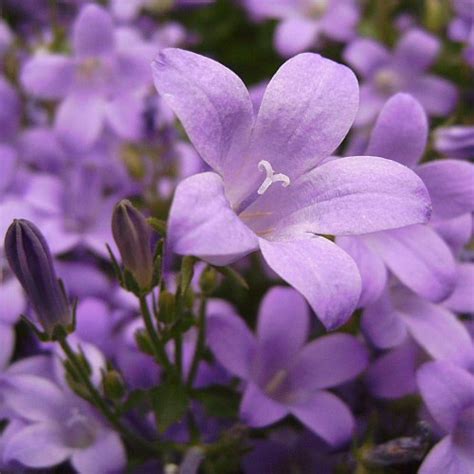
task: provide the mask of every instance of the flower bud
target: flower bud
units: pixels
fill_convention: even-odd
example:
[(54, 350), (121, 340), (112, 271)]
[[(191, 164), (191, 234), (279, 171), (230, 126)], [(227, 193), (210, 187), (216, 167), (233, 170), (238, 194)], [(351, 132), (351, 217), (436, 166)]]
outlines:
[(121, 375), (117, 371), (113, 370), (108, 370), (103, 376), (102, 382), (105, 395), (110, 399), (121, 399), (125, 394), (125, 388), (123, 379)]
[(40, 323), (47, 336), (51, 338), (56, 327), (62, 327), (68, 333), (73, 322), (72, 313), (65, 294), (55, 272), (51, 255), (47, 243), (37, 227), (26, 219), (13, 220), (7, 231), (5, 238), (5, 252), (9, 265), (21, 284), (28, 297)]
[(132, 274), (139, 286), (143, 289), (149, 288), (152, 284), (153, 272), (153, 259), (150, 242), (151, 238), (151, 230), (144, 216), (127, 200), (121, 200), (115, 207), (112, 217), (112, 230), (113, 236), (121, 255), (124, 266)]

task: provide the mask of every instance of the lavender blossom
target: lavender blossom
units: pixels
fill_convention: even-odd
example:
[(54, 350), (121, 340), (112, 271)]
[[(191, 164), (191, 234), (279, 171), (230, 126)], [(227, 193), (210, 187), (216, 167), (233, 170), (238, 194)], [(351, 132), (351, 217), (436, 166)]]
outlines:
[(470, 159), (474, 159), (474, 126), (465, 126), (457, 125), (454, 126), (438, 128), (434, 133), (435, 139), (435, 146), (438, 151), (449, 158)]
[(284, 1), (264, 0), (245, 0), (244, 3), (251, 15), (258, 19), (265, 18), (274, 18), (280, 20), (275, 32), (274, 43), (276, 49), (283, 57), (289, 57), (307, 50), (317, 47), (323, 37), (342, 42), (346, 42), (352, 39), (355, 35), (360, 14), (358, 0), (288, 0)]
[(393, 52), (388, 51), (385, 46), (373, 40), (366, 38), (359, 38), (352, 42), (345, 50), (343, 55), (346, 62), (354, 68), (364, 80), (361, 87), (360, 106), (354, 125), (360, 127), (369, 125), (374, 121), (387, 99), (398, 92), (405, 92), (411, 94), (419, 101), (430, 116), (445, 116), (452, 112), (457, 104), (458, 94), (455, 85), (443, 78), (427, 73), (428, 68), (433, 64), (439, 54), (440, 44), (437, 38), (419, 29), (411, 29), (402, 36), (396, 45)]
[(317, 235), (359, 234), (424, 222), (429, 218), (430, 204), (426, 190), (419, 178), (400, 164), (374, 157), (353, 157), (321, 163), (339, 145), (351, 125), (357, 110), (358, 86), (353, 73), (345, 67), (311, 53), (301, 54), (286, 62), (271, 80), (256, 118), (247, 89), (238, 77), (225, 67), (207, 58), (180, 49), (166, 49), (152, 63), (156, 88), (181, 120), (191, 140), (202, 157), (215, 171), (198, 174), (186, 179), (178, 186), (170, 212), (168, 235), (172, 250), (179, 254), (194, 255), (216, 265), (227, 265), (258, 249), (275, 272), (305, 295), (318, 316), (328, 328), (334, 328), (345, 322), (356, 305), (360, 289), (359, 275), (352, 260), (330, 241)]
[(421, 394), (430, 413), (445, 435), (427, 455), (419, 470), (420, 474), (428, 474), (440, 472), (453, 474), (470, 473), (474, 464), (474, 376), (467, 371), (447, 362), (434, 362), (423, 365), (416, 375)]
[(247, 383), (240, 407), (241, 418), (251, 427), (263, 427), (276, 422), (291, 413), (309, 429), (333, 446), (341, 445), (349, 439), (354, 428), (354, 421), (349, 409), (342, 401), (326, 389), (339, 385), (354, 378), (364, 370), (367, 364), (367, 352), (363, 345), (354, 337), (344, 334), (338, 334), (322, 337), (305, 345), (309, 331), (309, 314), (304, 299), (292, 288), (274, 287), (265, 295), (260, 308), (256, 336), (253, 335), (239, 316), (214, 314), (209, 317), (208, 342), (217, 359), (226, 369)]
[(6, 234), (5, 239), (5, 251), (9, 264), (25, 291), (37, 315), (39, 322), (47, 335), (51, 338), (56, 327), (61, 326), (66, 332), (72, 323), (72, 314), (66, 296), (57, 279), (48, 246), (40, 231), (30, 222), (22, 219), (13, 221)]

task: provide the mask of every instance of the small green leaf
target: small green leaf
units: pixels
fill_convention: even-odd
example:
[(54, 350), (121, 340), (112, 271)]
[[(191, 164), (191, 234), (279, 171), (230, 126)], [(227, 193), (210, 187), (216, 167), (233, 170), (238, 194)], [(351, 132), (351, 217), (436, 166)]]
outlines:
[(229, 388), (224, 386), (214, 385), (215, 386), (210, 386), (203, 389), (196, 390), (193, 394), (194, 398), (202, 403), (210, 416), (228, 418), (233, 418), (237, 416), (240, 396), (238, 394)]
[(184, 416), (188, 407), (188, 396), (185, 388), (181, 384), (168, 382), (152, 389), (150, 392), (152, 406), (155, 414), (158, 430), (162, 433), (174, 423), (180, 421)]
[(149, 217), (147, 220), (148, 224), (156, 231), (161, 235), (166, 235), (167, 224), (166, 221), (153, 217)]
[(184, 296), (190, 284), (194, 274), (194, 266), (197, 260), (194, 256), (185, 256), (182, 260), (181, 270), (180, 293), (181, 296)]
[(218, 272), (225, 276), (225, 277), (230, 279), (232, 283), (234, 283), (242, 287), (247, 290), (249, 290), (249, 286), (244, 278), (236, 271), (230, 267), (214, 267)]

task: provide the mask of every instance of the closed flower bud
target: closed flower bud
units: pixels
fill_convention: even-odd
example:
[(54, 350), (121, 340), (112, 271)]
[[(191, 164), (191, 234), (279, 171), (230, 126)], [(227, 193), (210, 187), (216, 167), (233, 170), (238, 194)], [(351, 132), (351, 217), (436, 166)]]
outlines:
[(112, 230), (114, 239), (120, 252), (123, 264), (128, 271), (129, 270), (142, 290), (149, 288), (152, 282), (153, 274), (153, 259), (150, 242), (151, 238), (151, 230), (144, 216), (127, 200), (121, 200), (115, 207), (112, 217)]
[(9, 265), (24, 289), (37, 316), (39, 322), (48, 337), (52, 336), (55, 328), (59, 326), (68, 331), (73, 322), (72, 313), (65, 294), (56, 276), (51, 255), (47, 243), (37, 227), (27, 220), (20, 219), (13, 221), (7, 231), (5, 238), (5, 252)]
[(105, 395), (110, 399), (121, 399), (125, 394), (125, 388), (123, 378), (116, 370), (110, 370), (103, 374), (103, 379), (102, 381)]

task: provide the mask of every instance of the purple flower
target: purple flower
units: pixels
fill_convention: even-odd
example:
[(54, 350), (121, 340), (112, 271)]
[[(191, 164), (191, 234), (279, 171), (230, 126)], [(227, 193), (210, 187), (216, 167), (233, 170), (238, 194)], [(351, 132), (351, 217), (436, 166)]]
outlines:
[(170, 213), (168, 235), (170, 245), (177, 254), (195, 255), (216, 265), (227, 265), (258, 249), (272, 269), (304, 295), (327, 328), (333, 328), (345, 322), (357, 302), (360, 286), (359, 276), (352, 260), (330, 241), (317, 235), (359, 234), (428, 221), (430, 205), (425, 187), (413, 173), (397, 163), (374, 157), (351, 157), (322, 163), (340, 144), (351, 125), (357, 110), (358, 87), (354, 74), (346, 67), (311, 53), (298, 55), (285, 63), (269, 83), (256, 118), (247, 89), (238, 77), (219, 63), (196, 54), (178, 49), (168, 49), (159, 55), (153, 66), (155, 84), (159, 92), (179, 117), (198, 152), (215, 171), (195, 175), (182, 181), (176, 191)]
[[(352, 256), (357, 263), (362, 277), (362, 292), (360, 306), (376, 300), (385, 286), (387, 279), (387, 267), (408, 287), (420, 295), (432, 301), (441, 301), (450, 295), (456, 283), (456, 269), (452, 251), (432, 227), (420, 225), (414, 225), (403, 228), (374, 233), (356, 237), (338, 237), (337, 243)], [(419, 103), (408, 94), (398, 94), (387, 102), (379, 116), (372, 132), (367, 150), (367, 154), (381, 156), (394, 160), (412, 168), (423, 180), (431, 196), (433, 207), (433, 221), (459, 218), (474, 211), (474, 166), (466, 161), (456, 160), (440, 160), (419, 164), (427, 143), (428, 126), (425, 113)]]
[(267, 293), (262, 302), (259, 314), (256, 337), (251, 333), (239, 316), (212, 314), (208, 320), (208, 342), (218, 361), (233, 374), (247, 382), (240, 409), (241, 418), (252, 427), (266, 426), (292, 414), (311, 430), (331, 445), (339, 445), (350, 439), (354, 426), (354, 420), (347, 406), (338, 398), (326, 390), (355, 378), (367, 365), (367, 352), (363, 345), (354, 337), (344, 334), (338, 334), (322, 337), (305, 345), (309, 331), (309, 312), (304, 300), (297, 292), (290, 288), (275, 287)]
[(430, 413), (445, 435), (428, 454), (420, 468), (420, 474), (444, 473), (451, 474), (467, 474), (471, 472), (474, 465), (474, 376), (467, 371), (446, 362), (434, 362), (425, 364), (417, 373), (417, 379), (422, 397)]
[(438, 128), (435, 132), (435, 148), (441, 153), (451, 158), (467, 159), (474, 158), (474, 126), (465, 126), (458, 125), (454, 126)]
[(455, 86), (447, 80), (434, 75), (427, 74), (427, 70), (435, 60), (439, 52), (440, 44), (437, 38), (419, 29), (412, 29), (401, 37), (392, 54), (382, 44), (367, 38), (356, 39), (344, 51), (344, 59), (365, 79), (361, 87), (360, 108), (355, 122), (355, 126), (365, 126), (372, 123), (388, 98), (398, 92), (406, 92), (412, 94), (423, 106), (428, 114), (434, 116), (447, 116), (457, 104), (458, 94)]
[(10, 267), (20, 282), (28, 297), (38, 318), (39, 322), (46, 334), (52, 336), (56, 327), (61, 325), (66, 331), (72, 323), (72, 313), (65, 293), (57, 279), (48, 245), (40, 231), (29, 221), (20, 219), (13, 222), (6, 233), (5, 240), (5, 253)]
[(17, 421), (14, 432), (10, 432), (3, 448), (4, 462), (16, 461), (27, 467), (34, 468), (42, 468), (54, 466), (70, 459), (74, 468), (79, 472), (94, 474), (102, 474), (106, 472), (118, 472), (125, 467), (126, 461), (124, 448), (118, 434), (108, 428), (87, 403), (80, 399), (64, 388), (60, 387), (51, 381), (35, 375), (11, 375), (4, 383), (2, 391), (6, 404), (14, 416), (13, 420)]
[(258, 19), (263, 18), (275, 18), (280, 20), (275, 32), (274, 43), (276, 49), (283, 57), (289, 57), (309, 49), (320, 43), (322, 37), (345, 43), (354, 37), (360, 14), (357, 0), (245, 0), (245, 4), (250, 13)]
[(474, 67), (474, 3), (470, 0), (452, 0), (452, 3), (457, 16), (449, 25), (448, 34), (450, 39), (457, 42), (461, 42), (465, 44), (464, 53), (464, 57), (467, 63), (473, 67)]
[(39, 98), (51, 100), (62, 100), (55, 117), (55, 127), (63, 141), (73, 149), (87, 149), (98, 139), (106, 123), (117, 134), (124, 139), (133, 140), (140, 137), (142, 122), (142, 91), (150, 82), (149, 68), (150, 54), (150, 46), (125, 30), (114, 31), (113, 21), (108, 12), (97, 5), (89, 4), (82, 8), (73, 26), (73, 35), (72, 39), (74, 54), (72, 58), (60, 54), (46, 53), (38, 53), (24, 65), (21, 75), (22, 84), (29, 93)]

